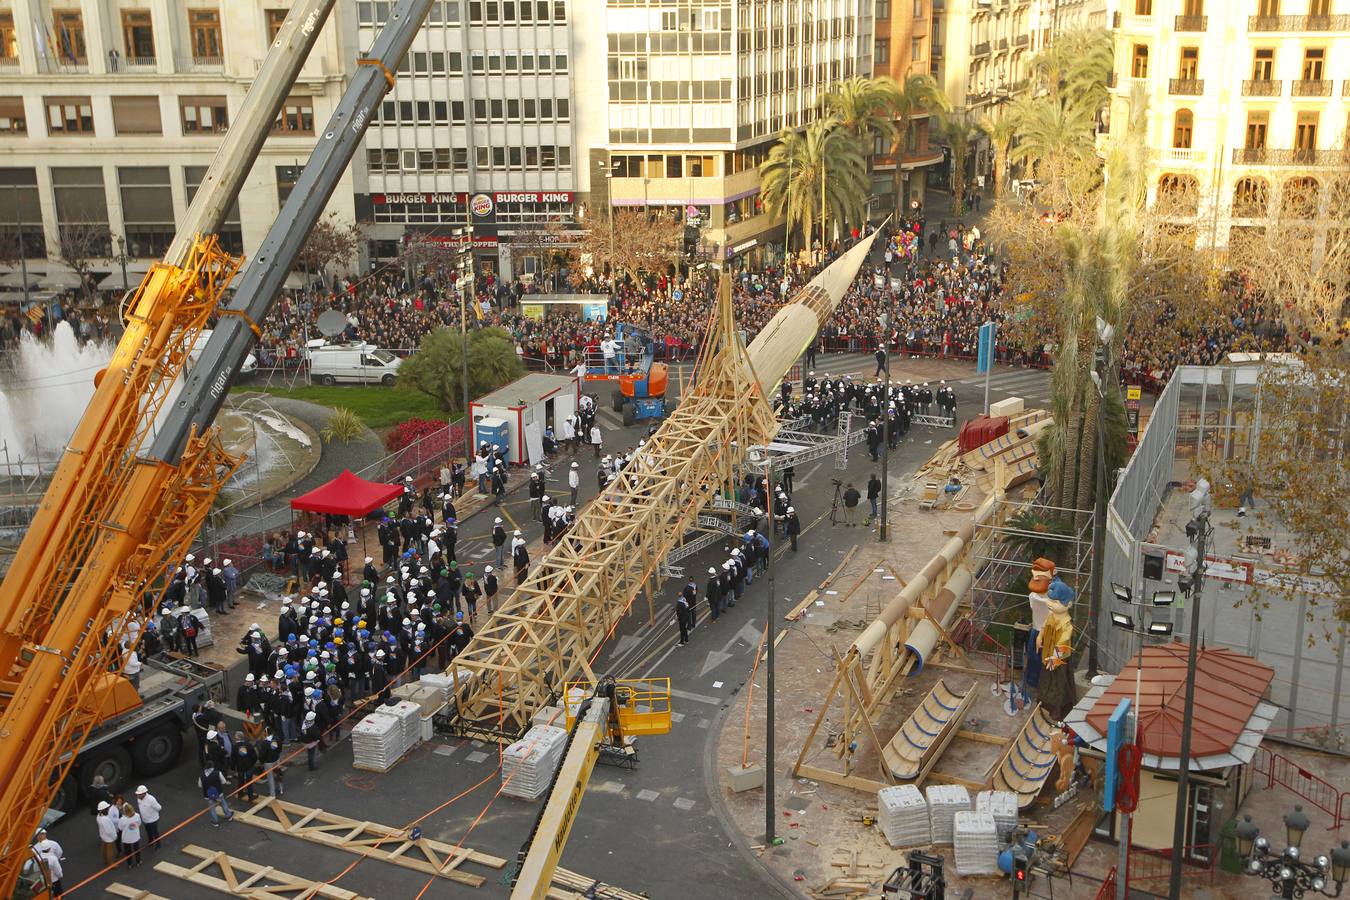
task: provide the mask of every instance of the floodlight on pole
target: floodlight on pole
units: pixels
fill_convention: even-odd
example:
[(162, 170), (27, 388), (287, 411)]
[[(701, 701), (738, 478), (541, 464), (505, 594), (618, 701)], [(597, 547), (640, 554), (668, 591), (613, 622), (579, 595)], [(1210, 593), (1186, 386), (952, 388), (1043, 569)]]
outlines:
[(1125, 613), (1111, 612), (1110, 615), (1112, 624), (1123, 629), (1133, 631), (1134, 627), (1134, 622), (1131, 616)]
[(1129, 587), (1112, 582), (1111, 589), (1116, 599), (1121, 602), (1127, 604), (1132, 604), (1132, 593)]
[(1165, 591), (1156, 591), (1152, 596), (1152, 605), (1156, 607), (1163, 606), (1171, 606), (1175, 603), (1176, 591), (1167, 590)]
[(1172, 634), (1172, 623), (1168, 622), (1156, 622), (1150, 622), (1147, 628), (1148, 634), (1155, 636), (1165, 636)]

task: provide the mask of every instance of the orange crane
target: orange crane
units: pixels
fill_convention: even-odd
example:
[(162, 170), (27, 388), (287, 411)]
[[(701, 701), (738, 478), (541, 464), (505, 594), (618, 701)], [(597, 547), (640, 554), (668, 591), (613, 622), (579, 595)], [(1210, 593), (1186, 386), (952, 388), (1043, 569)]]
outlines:
[[(122, 641), (131, 623), (145, 618), (176, 561), (182, 558), (221, 487), (239, 462), (222, 451), (212, 423), (235, 373), (259, 333), (256, 323), (264, 317), (363, 136), (433, 0), (399, 0), (369, 53), (359, 64), (285, 206), (247, 267), (221, 249), (215, 236), (335, 0), (297, 0), (282, 28), (164, 261), (153, 266), (123, 307), (124, 333), (107, 367), (95, 376), (96, 389), (0, 589), (0, 791), (0, 819), (6, 826), (0, 849), (0, 896), (11, 895), (30, 856), (28, 843), (89, 730), (124, 694)], [(171, 395), (202, 329), (213, 316), (219, 320), (179, 394)], [(235, 296), (225, 305), (224, 292), (238, 274)]]

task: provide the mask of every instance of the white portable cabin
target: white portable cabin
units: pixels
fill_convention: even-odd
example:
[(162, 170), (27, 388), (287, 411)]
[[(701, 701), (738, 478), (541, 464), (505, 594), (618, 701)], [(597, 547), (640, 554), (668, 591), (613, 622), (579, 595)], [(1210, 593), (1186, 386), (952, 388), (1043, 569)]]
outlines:
[(519, 465), (543, 462), (542, 439), (545, 428), (552, 426), (556, 438), (561, 439), (563, 421), (576, 410), (580, 394), (580, 379), (574, 375), (531, 373), (470, 403), (470, 418), (475, 424), (484, 418), (504, 419), (508, 424), (509, 444), (508, 463)]

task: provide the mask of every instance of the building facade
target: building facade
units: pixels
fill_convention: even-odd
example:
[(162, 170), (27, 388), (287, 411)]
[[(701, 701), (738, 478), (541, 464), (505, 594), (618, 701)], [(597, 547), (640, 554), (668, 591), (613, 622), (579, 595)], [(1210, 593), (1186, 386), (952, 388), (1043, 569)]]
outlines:
[(775, 260), (783, 253), (784, 220), (767, 214), (759, 198), (758, 166), (781, 131), (805, 126), (832, 85), (853, 75), (871, 73), (873, 40), (871, 0), (684, 0), (663, 4), (648, 0), (577, 0), (578, 13), (589, 25), (575, 32), (578, 143), (587, 159), (576, 175), (592, 222), (611, 206), (664, 207), (675, 221), (697, 228), (699, 253), (712, 259)]
[[(928, 74), (935, 60), (941, 58), (942, 48), (934, 43), (934, 0), (876, 0), (874, 15), (876, 35), (873, 54), (873, 75), (890, 77), (902, 86), (911, 75)], [(873, 194), (881, 200), (874, 205), (874, 213), (882, 217), (895, 209), (896, 167), (900, 168), (899, 196), (901, 209), (910, 209), (925, 202), (926, 171), (944, 161), (943, 149), (929, 145), (930, 117), (927, 111), (919, 111), (909, 118), (897, 161), (894, 146), (880, 147), (873, 159)]]
[[(26, 256), (54, 261), (76, 255), (103, 260), (102, 268), (111, 271), (113, 258), (149, 260), (163, 255), (217, 148), (288, 11), (278, 0), (84, 0), (0, 0), (0, 235), (14, 251), (20, 231)], [(343, 7), (340, 3), (320, 36), (220, 235), (226, 249), (249, 254), (261, 241), (315, 143), (315, 128), (327, 121), (342, 91), (345, 67), (356, 55), (341, 38)], [(336, 189), (330, 208), (344, 222), (355, 221), (351, 175)]]
[(1309, 219), (1327, 227), (1343, 227), (1350, 210), (1350, 197), (1345, 196), (1350, 128), (1350, 0), (1126, 0), (1114, 19), (1116, 63), (1111, 136), (1123, 135), (1131, 96), (1138, 89), (1147, 103), (1146, 142), (1150, 150), (1149, 197), (1170, 191), (1179, 203), (1172, 210), (1194, 222), (1198, 243), (1223, 247), (1243, 229), (1263, 229), (1272, 216)]
[[(368, 226), (375, 258), (397, 258), (404, 243), (414, 236), (467, 250), (472, 236), (475, 270), (505, 277), (531, 276), (542, 268), (539, 237), (548, 222), (565, 226), (558, 235), (563, 242), (575, 223), (578, 160), (574, 132), (577, 110), (573, 95), (575, 68), (572, 40), (575, 12), (572, 0), (447, 0), (435, 3), (398, 74), (398, 80), (366, 135), (364, 158), (354, 165), (358, 212)], [(356, 0), (356, 45), (368, 48), (387, 18), (392, 3)]]
[[(1106, 0), (935, 0), (934, 9), (932, 72), (951, 102), (955, 114), (964, 114), (972, 125), (986, 117), (998, 119), (1006, 105), (1030, 87), (1030, 64), (1035, 55), (1049, 45), (1057, 34), (1079, 27), (1100, 27), (1106, 24)], [(988, 138), (979, 131), (971, 147), (970, 160), (975, 174), (987, 174), (992, 167)]]

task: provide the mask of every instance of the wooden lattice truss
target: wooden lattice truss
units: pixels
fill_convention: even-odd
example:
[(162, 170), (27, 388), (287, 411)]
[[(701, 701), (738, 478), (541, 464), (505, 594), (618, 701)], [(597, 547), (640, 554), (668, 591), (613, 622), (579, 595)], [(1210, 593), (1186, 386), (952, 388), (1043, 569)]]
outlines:
[(250, 900), (297, 900), (314, 897), (330, 900), (370, 900), (355, 892), (281, 871), (272, 866), (265, 866), (219, 851), (209, 850), (196, 845), (188, 845), (182, 851), (201, 860), (189, 868), (167, 861), (156, 862), (155, 869), (201, 887)]
[[(273, 798), (262, 798), (246, 812), (236, 812), (234, 821), (380, 861), (471, 887), (482, 887), (488, 876), (505, 868), (507, 860), (466, 846), (456, 846), (419, 835), (415, 838), (410, 830), (354, 818)], [(639, 895), (613, 886), (601, 884), (579, 873), (558, 866), (554, 872), (548, 896), (557, 900), (574, 900), (583, 896), (590, 896), (604, 900), (641, 900)]]
[(740, 339), (732, 311), (730, 279), (724, 274), (697, 363), (694, 383), (677, 408), (611, 485), (581, 511), (572, 530), (549, 551), (453, 662), (454, 668), (470, 676), (456, 682), (456, 723), (462, 734), (514, 741), (529, 727), (532, 713), (549, 704), (564, 684), (582, 677), (594, 680), (589, 664), (644, 588), (650, 597), (658, 582), (658, 565), (673, 544), (696, 524), (699, 512), (718, 489), (733, 482), (736, 467), (751, 446), (769, 442), (778, 427), (766, 395), (800, 355), (846, 291), (871, 244), (865, 240), (814, 279), (771, 321), (748, 351)]

